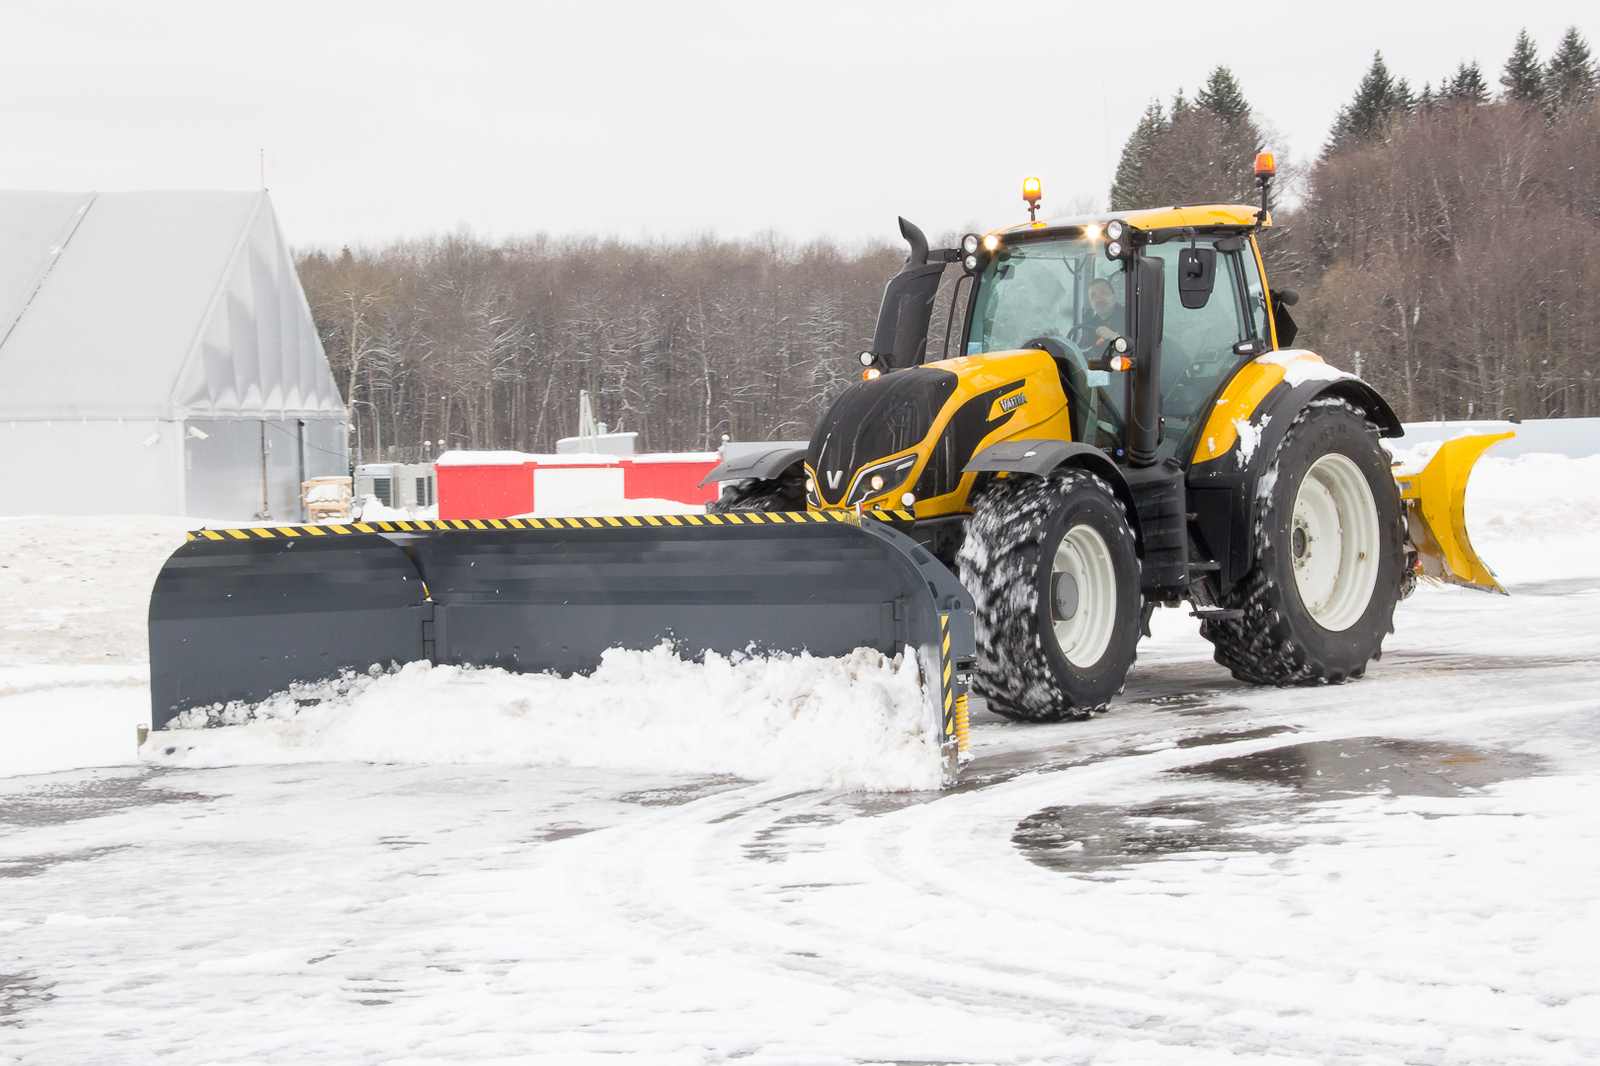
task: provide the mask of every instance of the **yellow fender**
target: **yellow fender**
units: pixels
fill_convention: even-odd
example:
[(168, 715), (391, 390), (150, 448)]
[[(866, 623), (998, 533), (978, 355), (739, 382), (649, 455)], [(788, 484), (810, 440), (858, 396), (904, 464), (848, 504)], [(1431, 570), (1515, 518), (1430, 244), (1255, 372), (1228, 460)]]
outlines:
[(1419, 569), (1423, 576), (1447, 583), (1508, 594), (1471, 546), (1465, 519), (1465, 494), (1473, 466), (1489, 447), (1516, 434), (1512, 432), (1466, 436), (1444, 442), (1420, 473), (1394, 475), (1407, 510), (1409, 538), (1419, 554)]

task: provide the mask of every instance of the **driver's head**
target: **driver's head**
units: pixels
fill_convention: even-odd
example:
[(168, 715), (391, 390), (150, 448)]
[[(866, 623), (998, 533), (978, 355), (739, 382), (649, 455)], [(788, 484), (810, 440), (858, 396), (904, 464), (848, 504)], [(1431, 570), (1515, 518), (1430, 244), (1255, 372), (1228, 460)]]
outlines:
[(1088, 299), (1091, 306), (1096, 315), (1103, 317), (1112, 311), (1116, 304), (1115, 290), (1108, 280), (1102, 278), (1094, 280), (1090, 285), (1088, 291)]

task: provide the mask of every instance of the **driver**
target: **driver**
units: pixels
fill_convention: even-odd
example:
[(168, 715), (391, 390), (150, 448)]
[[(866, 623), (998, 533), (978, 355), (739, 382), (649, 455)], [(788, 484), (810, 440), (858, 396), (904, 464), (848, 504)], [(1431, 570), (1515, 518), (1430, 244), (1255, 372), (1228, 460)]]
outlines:
[(1125, 311), (1111, 283), (1104, 277), (1090, 283), (1087, 294), (1090, 311), (1074, 331), (1076, 337), (1084, 346), (1091, 346), (1097, 353), (1103, 351), (1106, 343), (1120, 335), (1125, 327)]

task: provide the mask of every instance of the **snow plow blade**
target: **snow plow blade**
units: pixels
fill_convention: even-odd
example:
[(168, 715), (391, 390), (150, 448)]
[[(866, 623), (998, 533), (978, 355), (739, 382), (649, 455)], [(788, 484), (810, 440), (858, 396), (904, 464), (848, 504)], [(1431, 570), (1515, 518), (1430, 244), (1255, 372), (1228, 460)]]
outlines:
[(413, 661), (567, 674), (592, 671), (607, 648), (649, 649), (670, 638), (683, 658), (748, 651), (840, 656), (862, 647), (916, 654), (922, 671), (928, 727), (937, 738), (946, 783), (954, 782), (965, 738), (966, 674), (974, 654), (972, 604), (956, 577), (916, 543), (883, 522), (848, 514), (794, 513), (404, 522), (199, 531), (167, 561), (154, 584), (149, 617), (153, 725), (159, 730), (186, 709), (252, 703), (351, 673)]
[(1395, 475), (1407, 510), (1409, 539), (1418, 552), (1420, 575), (1442, 582), (1507, 594), (1496, 577), (1471, 546), (1465, 519), (1465, 496), (1472, 468), (1485, 451), (1495, 443), (1515, 436), (1514, 432), (1464, 436), (1444, 442), (1419, 473)]

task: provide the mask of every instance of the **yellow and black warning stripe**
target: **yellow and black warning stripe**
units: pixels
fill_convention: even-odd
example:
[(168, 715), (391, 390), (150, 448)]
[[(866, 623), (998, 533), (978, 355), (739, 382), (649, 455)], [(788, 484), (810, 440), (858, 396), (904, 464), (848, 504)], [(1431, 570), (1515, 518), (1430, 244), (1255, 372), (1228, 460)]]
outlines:
[(940, 613), (940, 680), (941, 702), (943, 713), (943, 736), (947, 742), (956, 736), (956, 720), (954, 702), (954, 677), (948, 614)]
[(964, 691), (956, 692), (965, 685), (954, 673), (951, 649), (952, 645), (948, 614), (940, 614), (941, 629), (940, 646), (941, 695), (943, 711), (943, 736), (946, 743), (955, 740), (959, 751), (964, 754), (970, 749), (968, 694)]
[[(188, 540), (240, 541), (380, 533), (422, 533), (470, 530), (554, 530), (623, 527), (667, 527), (812, 523), (833, 521), (854, 522), (860, 519), (853, 510), (791, 512), (732, 512), (717, 514), (677, 514), (638, 516), (592, 516), (553, 518), (531, 518), (373, 521), (342, 524), (205, 529), (189, 532)], [(915, 517), (909, 510), (867, 511), (864, 516), (887, 522), (911, 522)]]

